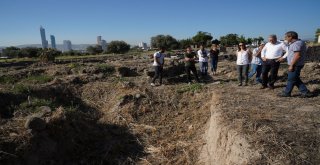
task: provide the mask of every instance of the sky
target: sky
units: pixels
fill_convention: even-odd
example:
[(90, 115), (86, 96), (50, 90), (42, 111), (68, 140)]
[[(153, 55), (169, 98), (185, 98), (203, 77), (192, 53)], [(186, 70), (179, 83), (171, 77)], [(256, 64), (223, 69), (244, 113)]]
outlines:
[(183, 39), (190, 38), (195, 35), (198, 31), (203, 31), (211, 33), (214, 39), (219, 39), (220, 37), (230, 33), (234, 33), (248, 37), (256, 37), (261, 36), (267, 39), (268, 35), (275, 34), (282, 39), (286, 31), (292, 30), (296, 31), (301, 39), (313, 39), (317, 28), (320, 28), (320, 0), (233, 0), (0, 0), (0, 46), (13, 46), (25, 44), (41, 44), (40, 31), (39, 29), (41, 25), (46, 29), (46, 36), (50, 44), (50, 35), (54, 35), (56, 39), (57, 44), (62, 44), (63, 40), (71, 40), (72, 44), (94, 44), (98, 35), (108, 42), (115, 40), (123, 40), (132, 45), (136, 45), (140, 42), (145, 42), (149, 43), (151, 37), (160, 34), (170, 35), (177, 39)]

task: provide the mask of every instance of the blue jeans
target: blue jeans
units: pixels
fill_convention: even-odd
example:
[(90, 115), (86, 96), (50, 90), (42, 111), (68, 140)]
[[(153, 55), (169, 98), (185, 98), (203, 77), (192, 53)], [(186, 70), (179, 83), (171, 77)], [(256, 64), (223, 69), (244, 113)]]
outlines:
[(304, 66), (303, 65), (301, 66), (296, 66), (294, 67), (294, 71), (290, 72), (289, 70), (288, 72), (288, 76), (287, 85), (284, 91), (285, 94), (291, 95), (292, 89), (293, 91), (294, 86), (297, 86), (299, 90), (302, 94), (304, 94), (308, 93), (308, 89), (307, 88), (301, 80), (300, 78), (300, 74), (301, 70)]
[(238, 78), (238, 82), (241, 84), (242, 84), (243, 78), (244, 76), (245, 82), (246, 85), (248, 82), (248, 76), (249, 64), (245, 65), (237, 65)]
[(210, 63), (211, 65), (211, 70), (212, 72), (216, 72), (217, 68), (217, 66), (218, 60), (216, 59), (211, 59)]
[(208, 75), (207, 74), (208, 66), (208, 62), (199, 62), (201, 75), (204, 76)]
[(248, 75), (249, 78), (253, 77), (256, 73), (256, 82), (262, 83), (262, 80), (260, 76), (261, 76), (262, 70), (262, 65), (252, 64), (251, 65), (251, 70), (249, 74)]

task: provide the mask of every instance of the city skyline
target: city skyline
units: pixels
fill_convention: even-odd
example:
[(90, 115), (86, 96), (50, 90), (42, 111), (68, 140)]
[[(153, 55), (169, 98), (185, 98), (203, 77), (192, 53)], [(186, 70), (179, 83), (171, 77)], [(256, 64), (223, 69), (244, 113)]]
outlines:
[[(314, 39), (316, 29), (320, 27), (318, 8), (320, 1), (314, 0), (305, 1), (295, 0), (271, 0), (267, 2), (252, 0), (245, 0), (240, 3), (238, 1), (230, 0), (221, 1), (215, 0), (205, 0), (195, 1), (191, 0), (179, 1), (171, 1), (167, 0), (159, 1), (150, 1), (142, 0), (138, 1), (124, 0), (111, 0), (103, 1), (95, 0), (89, 1), (81, 0), (77, 1), (47, 0), (45, 4), (38, 0), (32, 0), (28, 1), (18, 0), (2, 0), (0, 3), (0, 14), (4, 23), (0, 27), (0, 46), (11, 46), (27, 44), (40, 44), (38, 28), (40, 24), (49, 32), (57, 37), (56, 43), (63, 43), (63, 40), (67, 39), (71, 40), (73, 44), (92, 44), (96, 43), (95, 36), (101, 35), (106, 36), (109, 42), (113, 40), (123, 40), (132, 45), (137, 45), (141, 42), (150, 43), (150, 37), (160, 34), (170, 35), (179, 40), (192, 37), (199, 31), (203, 31), (211, 33), (214, 39), (219, 39), (220, 37), (230, 33), (234, 33), (248, 37), (256, 37), (261, 36), (266, 39), (269, 34), (276, 34), (281, 40), (285, 32), (291, 30), (297, 31), (302, 39)], [(156, 10), (162, 12), (153, 12)]]

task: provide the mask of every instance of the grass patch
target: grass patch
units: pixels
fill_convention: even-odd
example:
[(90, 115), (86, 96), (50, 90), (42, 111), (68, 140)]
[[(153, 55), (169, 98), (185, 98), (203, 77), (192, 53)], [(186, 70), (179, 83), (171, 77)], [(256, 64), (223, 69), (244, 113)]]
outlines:
[(30, 92), (30, 86), (25, 85), (21, 84), (15, 84), (11, 90), (14, 94), (29, 94)]
[(52, 109), (54, 109), (55, 105), (52, 101), (44, 99), (34, 98), (30, 98), (30, 100), (27, 100), (21, 103), (19, 106), (20, 109), (26, 111), (31, 112), (33, 113), (38, 111), (39, 109), (39, 107), (43, 106), (47, 106), (51, 108)]
[(7, 75), (3, 75), (5, 76), (1, 76), (0, 79), (0, 83), (3, 84), (14, 84), (12, 83), (16, 82), (16, 80), (13, 76)]
[(107, 64), (98, 64), (97, 67), (101, 72), (111, 73), (115, 72), (115, 67)]
[(53, 77), (52, 76), (44, 75), (33, 75), (31, 76), (30, 76), (24, 79), (24, 81), (36, 84), (41, 84), (49, 82), (53, 80)]
[(195, 92), (200, 91), (203, 87), (201, 84), (197, 83), (189, 85), (187, 85), (183, 86), (175, 91), (178, 93), (183, 93), (191, 91), (191, 92)]

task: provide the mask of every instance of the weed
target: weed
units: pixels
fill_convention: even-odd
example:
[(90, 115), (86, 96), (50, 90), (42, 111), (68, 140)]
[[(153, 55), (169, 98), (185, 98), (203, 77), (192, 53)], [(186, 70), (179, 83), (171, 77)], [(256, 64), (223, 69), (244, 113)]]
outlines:
[(179, 93), (182, 93), (191, 91), (192, 92), (196, 92), (202, 89), (204, 87), (200, 84), (198, 83), (194, 83), (196, 84), (186, 85), (176, 90), (178, 91), (175, 92)]
[(25, 81), (36, 84), (41, 84), (49, 82), (53, 80), (53, 77), (52, 76), (44, 75), (32, 75), (34, 76), (30, 76), (25, 79)]
[(8, 75), (4, 76), (1, 76), (0, 79), (0, 83), (3, 84), (12, 84), (17, 81), (16, 80), (13, 76)]
[(21, 84), (15, 84), (12, 89), (12, 92), (15, 94), (29, 94), (30, 92), (30, 86), (25, 85)]
[(97, 68), (102, 72), (112, 73), (115, 72), (115, 67), (113, 66), (111, 66), (107, 64), (99, 64), (98, 63)]

